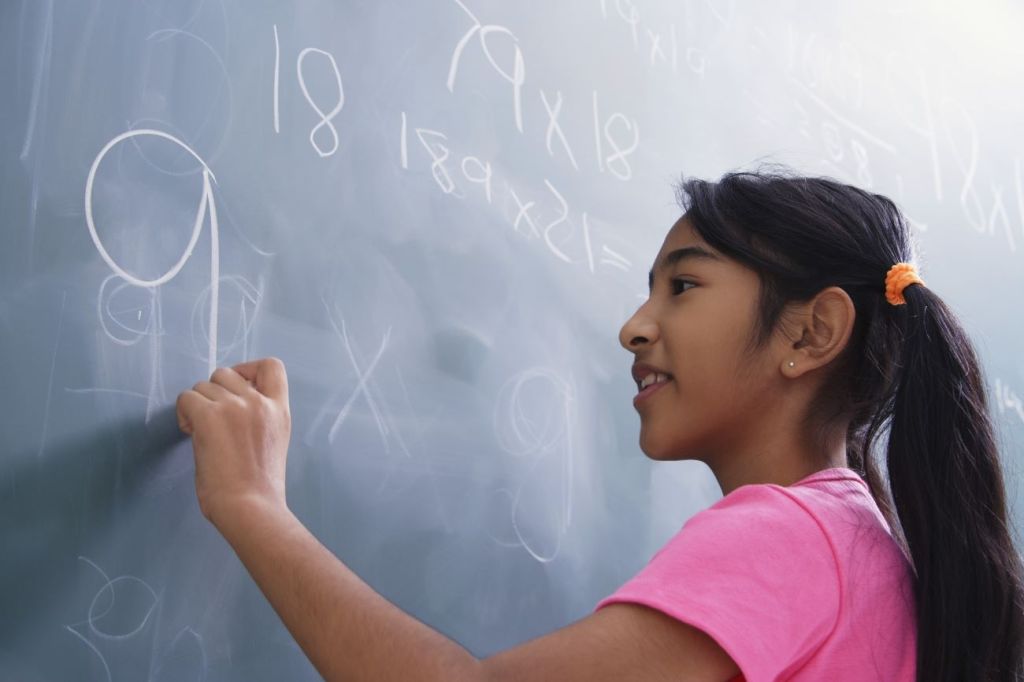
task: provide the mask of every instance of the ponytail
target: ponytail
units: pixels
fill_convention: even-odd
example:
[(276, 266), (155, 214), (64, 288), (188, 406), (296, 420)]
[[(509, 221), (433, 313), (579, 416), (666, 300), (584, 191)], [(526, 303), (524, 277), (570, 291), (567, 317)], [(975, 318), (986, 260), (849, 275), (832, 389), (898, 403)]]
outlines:
[(904, 292), (907, 303), (890, 310), (904, 331), (892, 402), (886, 464), (892, 500), (898, 521), (889, 513), (890, 527), (899, 526), (915, 572), (914, 588), (918, 624), (917, 680), (1007, 681), (1024, 679), (1020, 663), (1024, 657), (1024, 603), (1021, 558), (1014, 548), (1009, 526), (1004, 483), (980, 365), (967, 335), (942, 300), (924, 286), (910, 286)]

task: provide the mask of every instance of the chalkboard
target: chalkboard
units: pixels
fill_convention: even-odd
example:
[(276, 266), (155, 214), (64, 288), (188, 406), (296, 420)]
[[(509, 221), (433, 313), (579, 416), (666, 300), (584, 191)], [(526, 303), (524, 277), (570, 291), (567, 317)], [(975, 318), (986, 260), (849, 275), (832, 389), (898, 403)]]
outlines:
[(0, 677), (4, 680), (309, 680), (317, 676), (232, 552), (198, 511), (191, 446), (175, 428), (174, 400), (216, 366), (276, 354), (289, 371), (294, 426), (288, 468), (288, 502), (317, 537), (385, 597), (483, 657), (577, 620), (632, 574), (690, 517), (722, 494), (708, 468), (696, 461), (653, 465), (638, 448), (629, 354), (618, 345), (618, 329), (646, 295), (646, 272), (678, 212), (672, 185), (682, 173), (708, 178), (767, 159), (888, 194), (904, 208), (922, 245), (921, 276), (960, 314), (984, 362), (1004, 453), (1013, 520), (1019, 530), (1024, 397), (1024, 176), (1021, 9), (1006, 3), (786, 3), (601, 0), (525, 3), (442, 0), (432, 2), (9, 0), (0, 5), (0, 362)]

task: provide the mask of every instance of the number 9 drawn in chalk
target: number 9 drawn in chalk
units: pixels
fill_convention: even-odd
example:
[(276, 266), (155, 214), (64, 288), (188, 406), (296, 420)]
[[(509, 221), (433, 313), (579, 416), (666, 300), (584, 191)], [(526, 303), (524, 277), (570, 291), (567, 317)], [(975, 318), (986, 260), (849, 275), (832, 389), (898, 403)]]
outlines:
[[(139, 129), (122, 133), (111, 140), (102, 148), (90, 167), (85, 189), (85, 213), (87, 225), (93, 241), (102, 258), (115, 273), (131, 284), (145, 288), (154, 288), (169, 281), (175, 277), (190, 257), (199, 238), (207, 212), (210, 218), (211, 244), (211, 268), (208, 367), (209, 373), (214, 372), (217, 355), (217, 330), (219, 291), (219, 243), (217, 213), (211, 182), (216, 180), (211, 170), (200, 156), (181, 140), (165, 132), (151, 129)], [(191, 237), (179, 261), (160, 277), (148, 280), (136, 277), (119, 266), (104, 247), (96, 229), (92, 206), (94, 181), (98, 169), (104, 157), (118, 144), (128, 139), (143, 136), (151, 136), (165, 139), (183, 148), (202, 165), (202, 193)]]

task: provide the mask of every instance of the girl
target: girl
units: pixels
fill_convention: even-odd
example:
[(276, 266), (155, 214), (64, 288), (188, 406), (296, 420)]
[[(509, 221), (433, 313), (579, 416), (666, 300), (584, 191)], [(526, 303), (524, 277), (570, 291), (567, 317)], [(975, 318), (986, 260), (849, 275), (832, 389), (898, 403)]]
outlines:
[[(1024, 596), (1021, 561), (1012, 544), (1001, 468), (978, 360), (961, 326), (914, 270), (907, 223), (891, 200), (835, 181), (771, 169), (727, 174), (717, 183), (689, 178), (679, 188), (684, 214), (669, 232), (650, 272), (650, 297), (622, 327), (619, 341), (634, 357), (641, 449), (654, 460), (700, 459), (711, 468), (725, 497), (690, 519), (641, 572), (574, 625), (483, 660), (391, 605), (337, 560), (289, 512), (285, 499), (285, 464), (291, 424), (284, 365), (272, 358), (221, 369), (178, 398), (179, 424), (193, 438), (200, 509), (228, 540), (318, 671), (327, 679), (408, 680), (796, 680), (1003, 681), (1024, 679)], [(881, 472), (871, 455), (883, 431), (887, 432)]]

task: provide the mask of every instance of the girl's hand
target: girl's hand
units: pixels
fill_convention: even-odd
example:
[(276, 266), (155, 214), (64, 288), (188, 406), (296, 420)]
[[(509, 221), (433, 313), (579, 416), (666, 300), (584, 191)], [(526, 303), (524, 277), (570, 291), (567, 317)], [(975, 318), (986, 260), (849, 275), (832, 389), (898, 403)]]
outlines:
[(196, 490), (201, 512), (217, 527), (248, 502), (256, 502), (286, 509), (285, 474), (291, 424), (286, 370), (279, 359), (271, 357), (214, 370), (209, 381), (202, 381), (180, 394), (177, 400), (177, 416), (180, 429), (192, 437), (196, 470)]

